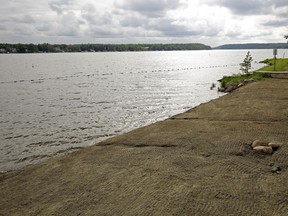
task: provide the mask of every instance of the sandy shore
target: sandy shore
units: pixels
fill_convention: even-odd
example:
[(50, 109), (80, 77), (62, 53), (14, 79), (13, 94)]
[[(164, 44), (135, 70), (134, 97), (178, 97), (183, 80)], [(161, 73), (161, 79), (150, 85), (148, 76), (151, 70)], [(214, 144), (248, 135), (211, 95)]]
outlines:
[[(99, 144), (68, 155), (50, 159), (42, 163), (19, 170), (0, 175), (0, 215), (197, 215), (201, 216), (216, 215), (251, 215), (255, 216), (271, 215), (284, 216), (288, 215), (288, 79), (267, 79), (269, 80), (256, 82), (240, 88), (228, 95), (201, 105), (175, 117), (131, 132), (105, 141)], [(262, 155), (254, 153), (248, 144), (257, 139), (265, 141), (281, 142), (283, 145), (271, 155)], [(275, 166), (280, 170), (275, 172)]]

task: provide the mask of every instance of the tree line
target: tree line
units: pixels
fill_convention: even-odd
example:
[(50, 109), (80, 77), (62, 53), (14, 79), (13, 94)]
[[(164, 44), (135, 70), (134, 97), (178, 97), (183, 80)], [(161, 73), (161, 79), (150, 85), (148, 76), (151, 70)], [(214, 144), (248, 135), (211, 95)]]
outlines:
[(203, 44), (197, 43), (173, 44), (68, 44), (51, 44), (47, 43), (37, 44), (24, 44), (20, 43), (16, 44), (0, 43), (0, 53), (44, 53), (67, 52), (106, 52), (137, 51), (161, 51), (184, 50), (210, 50), (211, 47)]
[(286, 43), (251, 43), (247, 44), (228, 44), (222, 45), (218, 47), (212, 48), (215, 49), (286, 49), (288, 48), (288, 44)]

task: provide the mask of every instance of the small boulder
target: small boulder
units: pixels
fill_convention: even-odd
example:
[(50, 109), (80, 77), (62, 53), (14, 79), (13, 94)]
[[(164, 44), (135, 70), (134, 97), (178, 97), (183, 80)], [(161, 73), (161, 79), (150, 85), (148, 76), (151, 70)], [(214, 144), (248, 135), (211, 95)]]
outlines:
[(239, 83), (237, 86), (237, 88), (241, 87), (245, 85), (244, 83)]
[(225, 88), (221, 87), (222, 88), (218, 88), (219, 93), (220, 92), (224, 92), (225, 90)]
[(225, 88), (224, 92), (227, 93), (229, 93), (233, 91), (233, 86), (227, 86), (229, 87)]
[(229, 93), (235, 90), (236, 88), (237, 90), (237, 85), (233, 84), (228, 86), (227, 87), (224, 91), (225, 93)]
[(266, 143), (263, 142), (259, 140), (257, 140), (253, 141), (253, 143), (251, 145), (252, 148), (259, 146), (266, 146)]
[(273, 152), (273, 150), (271, 146), (257, 146), (252, 149), (257, 153), (264, 154), (272, 154)]

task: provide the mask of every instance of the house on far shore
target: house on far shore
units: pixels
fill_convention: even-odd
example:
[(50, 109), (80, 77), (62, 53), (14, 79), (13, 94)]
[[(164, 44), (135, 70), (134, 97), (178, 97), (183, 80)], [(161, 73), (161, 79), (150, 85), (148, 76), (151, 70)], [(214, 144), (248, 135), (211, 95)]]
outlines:
[(6, 53), (6, 50), (3, 48), (1, 48), (0, 51), (0, 53)]
[(55, 47), (54, 50), (56, 52), (65, 52), (59, 47)]
[(15, 48), (11, 48), (10, 51), (11, 49), (11, 53), (17, 53), (17, 49)]

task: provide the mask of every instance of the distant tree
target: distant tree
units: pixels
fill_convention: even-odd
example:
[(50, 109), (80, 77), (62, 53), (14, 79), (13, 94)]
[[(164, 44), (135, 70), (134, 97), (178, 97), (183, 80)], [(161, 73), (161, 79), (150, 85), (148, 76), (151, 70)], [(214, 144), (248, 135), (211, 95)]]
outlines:
[(35, 45), (31, 43), (27, 45), (27, 52), (32, 53), (39, 51), (36, 49), (39, 48)]
[[(287, 39), (288, 39), (288, 35), (284, 35), (284, 38)], [(287, 42), (288, 44), (288, 41)]]
[(242, 63), (240, 63), (240, 70), (245, 73), (248, 74), (250, 69), (251, 69), (251, 63), (253, 60), (252, 56), (251, 56), (249, 51), (248, 51), (245, 58), (244, 59)]
[(39, 52), (43, 53), (56, 52), (64, 51), (65, 52), (94, 52), (94, 51), (98, 52), (131, 51), (141, 51), (148, 50), (152, 51), (156, 51), (185, 50), (211, 50), (211, 47), (206, 45), (197, 43), (181, 44), (69, 44), (51, 44), (47, 43), (37, 44), (6, 44), (0, 43), (0, 50), (1, 48), (3, 53), (4, 51), (14, 53), (16, 52), (21, 53), (30, 53)]

